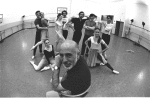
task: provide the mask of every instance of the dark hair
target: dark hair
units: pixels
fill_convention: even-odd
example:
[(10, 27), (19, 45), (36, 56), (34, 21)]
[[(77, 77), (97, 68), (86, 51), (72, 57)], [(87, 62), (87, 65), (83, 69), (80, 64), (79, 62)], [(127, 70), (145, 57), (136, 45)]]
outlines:
[(49, 39), (47, 38), (45, 39), (44, 40), (44, 45), (47, 40), (49, 41)]
[(113, 16), (109, 15), (108, 14), (107, 19), (110, 18), (112, 21), (112, 17)]
[(85, 12), (81, 11), (80, 10), (79, 15), (82, 13), (85, 14), (83, 13)]
[(63, 14), (59, 13), (58, 12), (56, 22), (58, 19), (58, 18)]
[[(102, 38), (99, 36), (98, 41), (99, 44)], [(100, 29), (96, 27), (94, 30), (95, 32), (95, 30), (99, 30), (100, 32)]]
[(67, 15), (68, 14), (66, 10), (63, 10), (61, 14), (63, 15), (64, 11)]
[(39, 10), (35, 12), (35, 15), (40, 12)]
[(89, 17), (95, 17), (95, 14), (90, 14)]
[(94, 14), (94, 17), (97, 18), (97, 15)]

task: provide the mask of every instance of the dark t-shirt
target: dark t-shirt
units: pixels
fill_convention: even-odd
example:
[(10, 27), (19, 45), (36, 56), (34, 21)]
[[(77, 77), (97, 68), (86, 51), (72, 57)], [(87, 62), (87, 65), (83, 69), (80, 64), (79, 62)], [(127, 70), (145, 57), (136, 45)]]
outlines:
[(81, 20), (78, 18), (72, 18), (71, 22), (74, 24), (74, 29), (77, 31), (81, 31), (83, 27), (84, 23), (87, 19), (83, 19)]
[(44, 50), (44, 54), (48, 62), (49, 65), (50, 63), (49, 58), (53, 57), (54, 58), (55, 58), (54, 49), (53, 45), (51, 45), (52, 47), (52, 51), (48, 52), (50, 51)]
[[(41, 20), (41, 19), (36, 18), (34, 22), (35, 26), (38, 25), (41, 27), (42, 27)], [(41, 30), (36, 27), (37, 32), (41, 32)]]
[(70, 91), (71, 91), (71, 95), (75, 95), (80, 94), (87, 90), (91, 84), (91, 74), (88, 66), (87, 65), (87, 64), (83, 57), (80, 57), (80, 58), (77, 62), (75, 66), (70, 70), (68, 70), (66, 75), (65, 78), (62, 79), (61, 83), (62, 87)]

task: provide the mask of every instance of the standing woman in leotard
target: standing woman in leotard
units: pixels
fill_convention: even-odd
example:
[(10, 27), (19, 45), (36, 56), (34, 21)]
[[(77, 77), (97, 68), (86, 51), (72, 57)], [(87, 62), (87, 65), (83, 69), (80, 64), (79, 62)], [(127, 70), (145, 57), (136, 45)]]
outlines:
[(55, 56), (54, 52), (54, 48), (52, 44), (51, 46), (49, 39), (46, 39), (43, 41), (45, 46), (44, 53), (44, 55), (38, 65), (35, 64), (34, 61), (30, 61), (30, 62), (34, 68), (34, 69), (38, 71), (41, 70), (46, 69), (50, 69), (52, 64), (54, 63)]
[(62, 14), (60, 12), (57, 16), (57, 18), (55, 24), (55, 30), (57, 35), (56, 46), (56, 50), (57, 48), (59, 43), (62, 43), (65, 39), (62, 34), (63, 28), (62, 18)]

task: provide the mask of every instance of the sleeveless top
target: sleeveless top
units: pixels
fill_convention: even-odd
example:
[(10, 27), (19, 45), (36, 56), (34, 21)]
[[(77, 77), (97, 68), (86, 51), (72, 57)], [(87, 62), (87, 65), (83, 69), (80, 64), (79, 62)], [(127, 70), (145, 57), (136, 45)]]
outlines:
[(102, 39), (101, 39), (99, 44), (98, 42), (98, 38), (96, 42), (94, 39), (94, 36), (92, 36), (88, 39), (91, 41), (91, 49), (96, 49), (100, 51), (102, 50), (101, 48), (101, 44), (102, 42), (101, 43)]
[(49, 50), (45, 48), (44, 50), (44, 54), (48, 62), (49, 65), (50, 63), (49, 58), (53, 57), (54, 59), (55, 57), (53, 44), (52, 46), (51, 44)]

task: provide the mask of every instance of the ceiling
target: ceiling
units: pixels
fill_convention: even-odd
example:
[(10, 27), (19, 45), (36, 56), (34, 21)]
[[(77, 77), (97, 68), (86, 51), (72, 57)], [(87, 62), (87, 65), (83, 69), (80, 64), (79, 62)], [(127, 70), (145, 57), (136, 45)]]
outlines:
[(118, 2), (123, 1), (131, 3), (138, 3), (148, 5), (150, 5), (150, 0), (85, 0), (88, 1), (94, 2), (97, 3), (107, 3)]

